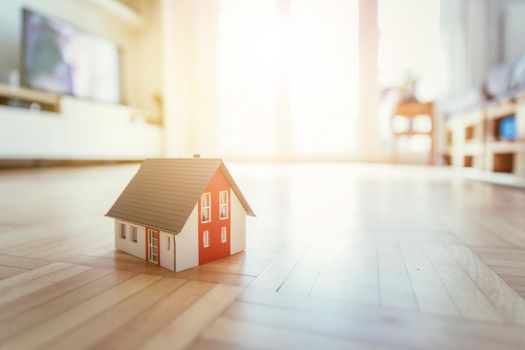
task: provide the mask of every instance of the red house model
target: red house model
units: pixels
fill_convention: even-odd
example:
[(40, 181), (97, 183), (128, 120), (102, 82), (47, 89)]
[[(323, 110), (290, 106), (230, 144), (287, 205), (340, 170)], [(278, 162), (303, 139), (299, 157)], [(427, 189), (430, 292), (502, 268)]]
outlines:
[(137, 173), (106, 215), (115, 219), (115, 248), (174, 271), (180, 271), (240, 252), (245, 249), (245, 215), (255, 216), (221, 159), (211, 159), (191, 158), (189, 159), (149, 159), (144, 161)]

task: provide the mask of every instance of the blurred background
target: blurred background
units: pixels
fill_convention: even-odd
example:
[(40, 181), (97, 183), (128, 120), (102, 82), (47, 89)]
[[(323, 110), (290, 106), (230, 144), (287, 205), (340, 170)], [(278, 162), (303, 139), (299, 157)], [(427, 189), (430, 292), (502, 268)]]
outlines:
[(108, 161), (132, 161), (161, 156), (217, 156), (233, 160), (322, 161), (356, 161), (446, 165), (475, 168), (487, 174), (504, 172), (516, 177), (525, 177), (525, 70), (525, 1), (515, 0), (65, 0), (11, 0), (0, 3), (0, 164), (5, 167)]

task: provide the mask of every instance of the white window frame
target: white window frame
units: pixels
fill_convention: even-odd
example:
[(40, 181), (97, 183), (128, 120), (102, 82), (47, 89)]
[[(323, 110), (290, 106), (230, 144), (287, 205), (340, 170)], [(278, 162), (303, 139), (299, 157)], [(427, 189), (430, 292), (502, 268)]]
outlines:
[(165, 238), (167, 238), (167, 250), (170, 251), (171, 249), (171, 238), (169, 235)]
[(208, 248), (210, 246), (209, 237), (209, 231), (207, 230), (206, 229), (203, 233), (203, 246), (204, 248)]
[(226, 243), (227, 241), (227, 230), (226, 226), (222, 226), (221, 229), (221, 241), (222, 243)]
[(120, 238), (124, 240), (126, 239), (127, 235), (126, 230), (126, 224), (121, 222), (120, 224), (119, 222), (119, 228)]
[(130, 225), (131, 230), (130, 231), (130, 240), (135, 243), (139, 242), (138, 241), (138, 227), (133, 225)]
[[(220, 191), (219, 194), (219, 219), (222, 220), (227, 220), (229, 217), (229, 191), (225, 190), (227, 191)], [(221, 216), (222, 211), (221, 210), (224, 206), (226, 209), (226, 216), (224, 217)], [(224, 192), (226, 201), (223, 203), (221, 203), (221, 194)]]
[[(201, 223), (208, 223), (212, 221), (211, 202), (211, 194), (210, 192), (206, 192), (201, 195)], [(207, 222), (203, 220), (203, 214), (205, 209), (207, 209), (209, 213), (208, 218)], [(204, 202), (204, 198), (207, 194), (208, 198), (208, 206), (204, 206), (205, 200)]]

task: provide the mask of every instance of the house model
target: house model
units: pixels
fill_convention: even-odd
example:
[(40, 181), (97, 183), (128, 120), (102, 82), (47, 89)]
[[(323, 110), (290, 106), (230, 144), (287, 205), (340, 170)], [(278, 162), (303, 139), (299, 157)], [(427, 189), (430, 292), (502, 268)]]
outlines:
[(245, 215), (255, 216), (221, 159), (182, 158), (180, 159), (151, 159), (145, 160), (136, 174), (106, 215), (115, 219), (115, 248), (173, 271), (180, 271), (240, 252), (245, 249)]

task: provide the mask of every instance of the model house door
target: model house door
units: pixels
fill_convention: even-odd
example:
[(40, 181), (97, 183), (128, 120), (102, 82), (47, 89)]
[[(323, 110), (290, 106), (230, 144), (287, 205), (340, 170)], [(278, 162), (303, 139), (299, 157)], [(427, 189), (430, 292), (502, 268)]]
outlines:
[(149, 261), (158, 264), (159, 260), (159, 234), (158, 230), (148, 229), (148, 253)]

